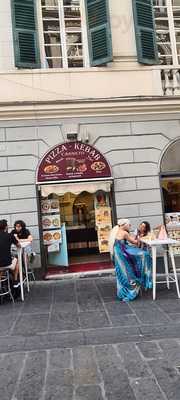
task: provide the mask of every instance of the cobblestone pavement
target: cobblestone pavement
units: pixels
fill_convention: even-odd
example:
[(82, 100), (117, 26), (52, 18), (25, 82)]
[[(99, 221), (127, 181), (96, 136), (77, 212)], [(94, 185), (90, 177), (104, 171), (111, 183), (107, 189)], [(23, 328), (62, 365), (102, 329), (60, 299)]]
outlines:
[(177, 298), (175, 288), (169, 289), (158, 287), (158, 301), (152, 302), (152, 292), (145, 293), (135, 301), (128, 304), (122, 303), (116, 299), (115, 278), (104, 278), (72, 280), (46, 283), (38, 282), (32, 285), (30, 294), (26, 296), (24, 304), (18, 302), (14, 306), (10, 303), (4, 303), (0, 307), (0, 400), (180, 400), (180, 302)]

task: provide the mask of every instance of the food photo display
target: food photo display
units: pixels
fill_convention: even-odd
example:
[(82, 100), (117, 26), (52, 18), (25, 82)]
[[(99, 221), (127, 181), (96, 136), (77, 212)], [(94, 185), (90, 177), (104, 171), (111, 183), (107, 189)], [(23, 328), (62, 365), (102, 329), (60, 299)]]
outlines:
[(59, 213), (59, 201), (54, 199), (51, 200), (47, 199), (46, 200), (42, 200), (41, 204), (42, 214), (55, 213)]
[(61, 242), (62, 240), (61, 231), (59, 230), (54, 230), (50, 231), (44, 231), (43, 234), (43, 238), (44, 244), (49, 245), (54, 243), (55, 242)]
[(53, 215), (47, 215), (42, 217), (42, 225), (44, 231), (44, 229), (48, 230), (46, 229), (60, 228), (60, 218), (59, 214), (55, 214)]

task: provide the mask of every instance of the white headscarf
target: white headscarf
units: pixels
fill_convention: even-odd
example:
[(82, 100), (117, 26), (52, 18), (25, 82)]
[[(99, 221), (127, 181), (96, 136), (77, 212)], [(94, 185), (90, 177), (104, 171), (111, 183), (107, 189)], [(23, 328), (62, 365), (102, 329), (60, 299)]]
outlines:
[(128, 224), (129, 226), (130, 222), (128, 219), (119, 219), (118, 222), (118, 224), (112, 228), (109, 238), (109, 249), (111, 256), (113, 255), (114, 243), (118, 232), (119, 226), (122, 226)]
[(130, 225), (130, 223), (129, 219), (119, 219), (118, 222), (118, 226), (122, 226), (127, 224)]

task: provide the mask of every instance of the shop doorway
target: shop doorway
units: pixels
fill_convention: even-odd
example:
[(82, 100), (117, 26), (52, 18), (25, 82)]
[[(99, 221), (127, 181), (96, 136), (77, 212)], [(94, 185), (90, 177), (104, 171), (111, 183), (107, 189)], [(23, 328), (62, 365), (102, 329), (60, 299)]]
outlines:
[[(56, 186), (56, 193), (50, 193), (47, 197), (43, 197), (41, 201), (42, 207), (42, 222), (43, 240), (47, 259), (48, 273), (56, 272), (57, 273), (75, 273), (86, 272), (105, 269), (109, 268), (111, 263), (109, 251), (109, 246), (108, 241), (113, 221), (111, 202), (111, 194), (102, 190), (98, 190), (93, 193), (89, 193), (86, 189), (77, 194), (70, 192), (61, 193), (61, 189)], [(85, 183), (83, 188), (88, 188)]]
[[(164, 215), (164, 219), (167, 231), (169, 236), (174, 239), (180, 240), (180, 156), (179, 158), (180, 150), (180, 140), (177, 140), (170, 145), (165, 152), (161, 161), (160, 181), (161, 185), (162, 200)], [(173, 249), (176, 255), (180, 255), (180, 245)]]
[(89, 273), (95, 271), (105, 271), (112, 269), (112, 265), (109, 252), (109, 235), (116, 218), (115, 213), (113, 189), (113, 180), (111, 174), (111, 170), (104, 156), (91, 146), (76, 142), (71, 142), (57, 146), (45, 155), (38, 168), (37, 177), (38, 190), (39, 220), (42, 260), (48, 275), (53, 274)]
[[(67, 193), (59, 198), (60, 204), (60, 211), (62, 222), (66, 224), (67, 245), (68, 251), (69, 265), (85, 262), (96, 262), (104, 260), (109, 260), (109, 256), (107, 256), (108, 247), (108, 243), (104, 235), (104, 241), (98, 236), (97, 221), (97, 198), (101, 196), (104, 200), (104, 207), (108, 207), (109, 211), (109, 199), (105, 192), (99, 191), (94, 194), (84, 191), (77, 195), (71, 193)], [(107, 228), (111, 229), (112, 219), (110, 214), (109, 224), (106, 229), (108, 234)], [(105, 255), (103, 258), (103, 244)]]

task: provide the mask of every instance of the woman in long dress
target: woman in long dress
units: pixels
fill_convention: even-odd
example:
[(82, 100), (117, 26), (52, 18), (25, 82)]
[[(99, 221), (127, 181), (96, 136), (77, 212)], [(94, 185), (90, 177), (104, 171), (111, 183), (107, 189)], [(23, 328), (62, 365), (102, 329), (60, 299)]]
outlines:
[(127, 302), (133, 300), (138, 296), (140, 288), (144, 287), (145, 289), (152, 288), (152, 262), (150, 253), (147, 249), (143, 249), (136, 247), (139, 243), (138, 239), (136, 239), (129, 234), (130, 226), (130, 221), (127, 219), (122, 219), (118, 221), (118, 225), (113, 228), (110, 235), (109, 246), (116, 273), (117, 283), (117, 294), (118, 298), (122, 300)]

